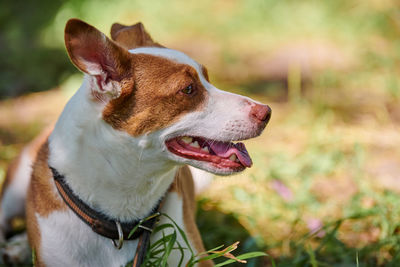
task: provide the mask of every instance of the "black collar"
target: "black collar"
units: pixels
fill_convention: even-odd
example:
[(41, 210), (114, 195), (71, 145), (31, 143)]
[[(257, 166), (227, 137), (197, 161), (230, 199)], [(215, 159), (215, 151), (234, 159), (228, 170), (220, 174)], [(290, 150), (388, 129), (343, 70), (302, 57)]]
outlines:
[[(84, 222), (91, 227), (92, 230), (98, 234), (114, 240), (121, 240), (121, 229), (123, 234), (122, 239), (125, 240), (132, 240), (136, 239), (142, 235), (145, 230), (151, 232), (157, 219), (156, 216), (151, 219), (143, 221), (144, 220), (137, 220), (129, 222), (120, 222), (117, 220), (110, 219), (102, 213), (93, 209), (79, 198), (72, 190), (65, 181), (65, 177), (52, 167), (49, 167), (52, 171), (55, 184), (61, 196), (65, 202), (78, 217)], [(160, 207), (162, 200), (161, 198), (157, 204), (148, 215), (156, 214)], [(130, 232), (140, 223), (140, 227), (129, 237)]]

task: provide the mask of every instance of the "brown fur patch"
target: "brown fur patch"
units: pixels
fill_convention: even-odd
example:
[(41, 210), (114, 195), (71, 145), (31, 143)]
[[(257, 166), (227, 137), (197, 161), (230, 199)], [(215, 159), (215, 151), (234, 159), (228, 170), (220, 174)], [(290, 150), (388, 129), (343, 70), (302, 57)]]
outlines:
[[(205, 101), (207, 92), (201, 83), (195, 69), (190, 66), (184, 64), (180, 64), (167, 59), (150, 55), (136, 54), (133, 61), (134, 88), (124, 89), (124, 93), (118, 98), (110, 101), (103, 112), (103, 119), (110, 124), (116, 129), (123, 130), (133, 136), (137, 136), (167, 127), (177, 120), (186, 113), (201, 108)], [(195, 91), (191, 95), (183, 94), (181, 90), (192, 84)]]
[(32, 194), (32, 198), (29, 200), (33, 202), (35, 208), (35, 212), (43, 217), (47, 217), (51, 213), (57, 210), (65, 210), (67, 207), (60, 197), (57, 191), (53, 180), (53, 176), (47, 164), (48, 160), (48, 142), (46, 142), (41, 148), (37, 156), (37, 158), (34, 164), (31, 181), (30, 185), (29, 190)]
[(151, 37), (144, 27), (140, 21), (139, 23), (130, 26), (126, 26), (118, 23), (114, 23), (111, 28), (111, 38), (121, 46), (127, 49), (132, 49), (140, 47), (164, 47), (159, 44), (153, 41)]
[(31, 246), (34, 250), (36, 255), (36, 266), (44, 266), (41, 261), (40, 234), (40, 230), (36, 218), (36, 214), (42, 217), (46, 217), (55, 211), (67, 210), (67, 206), (57, 194), (58, 193), (54, 185), (52, 173), (47, 164), (48, 160), (48, 143), (46, 142), (40, 149), (35, 163), (33, 169), (32, 177), (27, 197), (27, 219), (27, 229), (29, 241)]
[[(171, 192), (175, 192), (182, 198), (183, 204), (183, 216), (185, 228), (185, 232), (195, 248), (198, 253), (204, 252), (205, 251), (203, 243), (198, 229), (195, 221), (196, 203), (194, 198), (195, 194), (194, 187), (194, 183), (192, 175), (188, 166), (183, 166), (178, 170), (174, 181), (169, 191)], [(213, 266), (212, 261), (205, 261), (199, 263), (199, 267), (204, 267)]]

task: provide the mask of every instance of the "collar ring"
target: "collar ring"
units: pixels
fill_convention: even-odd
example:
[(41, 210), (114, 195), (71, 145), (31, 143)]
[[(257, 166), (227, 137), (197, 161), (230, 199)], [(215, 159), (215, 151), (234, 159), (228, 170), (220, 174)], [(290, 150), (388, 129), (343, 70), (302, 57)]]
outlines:
[(119, 239), (118, 240), (118, 245), (114, 239), (111, 239), (113, 244), (118, 250), (122, 248), (124, 239), (124, 237), (122, 229), (120, 222), (116, 221), (115, 222), (115, 223), (117, 227)]

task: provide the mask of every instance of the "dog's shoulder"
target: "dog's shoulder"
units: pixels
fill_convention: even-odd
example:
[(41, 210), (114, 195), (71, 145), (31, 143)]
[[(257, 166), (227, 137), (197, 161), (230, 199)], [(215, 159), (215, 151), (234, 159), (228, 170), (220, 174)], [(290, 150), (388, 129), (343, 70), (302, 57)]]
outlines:
[(175, 178), (170, 188), (169, 192), (176, 192), (184, 201), (188, 201), (190, 206), (190, 208), (194, 208), (195, 203), (194, 198), (195, 194), (194, 189), (194, 183), (192, 174), (188, 166), (184, 166), (180, 167), (177, 171)]
[(52, 181), (53, 177), (50, 169), (48, 165), (48, 157), (49, 151), (48, 142), (46, 141), (41, 147), (37, 155), (36, 160), (34, 164), (33, 169), (31, 180), (31, 185), (29, 189), (28, 200), (32, 202), (35, 208), (35, 212), (39, 215), (43, 217), (47, 217), (51, 213), (55, 211), (61, 210), (65, 210), (67, 206), (57, 194), (57, 191), (55, 185)]

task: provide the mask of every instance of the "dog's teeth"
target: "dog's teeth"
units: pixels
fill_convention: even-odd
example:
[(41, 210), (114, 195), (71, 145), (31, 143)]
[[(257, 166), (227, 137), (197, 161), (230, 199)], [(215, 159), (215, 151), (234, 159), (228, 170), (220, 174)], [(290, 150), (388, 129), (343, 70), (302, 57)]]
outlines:
[(238, 159), (237, 158), (236, 154), (232, 154), (229, 158), (229, 159), (234, 162)]
[(207, 146), (206, 146), (201, 149), (201, 150), (207, 153), (209, 153), (209, 150)]
[(198, 142), (196, 141), (192, 143), (189, 145), (195, 148), (200, 148), (200, 146)]
[(186, 137), (182, 137), (181, 139), (184, 143), (188, 144), (192, 143), (193, 139), (190, 137), (184, 136)]

